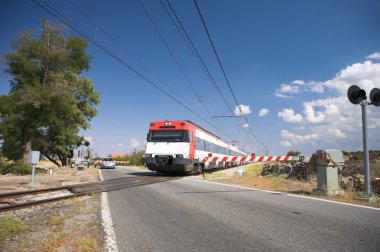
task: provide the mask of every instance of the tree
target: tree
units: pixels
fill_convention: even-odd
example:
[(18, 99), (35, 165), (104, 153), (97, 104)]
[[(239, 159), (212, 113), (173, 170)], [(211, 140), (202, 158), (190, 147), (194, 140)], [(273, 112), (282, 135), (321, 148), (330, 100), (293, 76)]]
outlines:
[(297, 150), (295, 151), (288, 151), (287, 156), (298, 156), (302, 153), (301, 152)]
[(88, 129), (92, 118), (96, 115), (98, 111), (93, 107), (99, 103), (99, 93), (95, 91), (93, 83), (89, 79), (79, 75), (85, 70), (89, 70), (90, 56), (86, 53), (87, 41), (72, 35), (65, 35), (63, 26), (42, 20), (42, 32), (38, 38), (34, 38), (31, 30), (23, 34), (12, 45), (15, 51), (4, 55), (8, 67), (6, 71), (10, 77), (10, 84), (11, 90), (9, 94), (0, 96), (0, 137), (3, 142), (2, 151), (5, 156), (12, 159), (21, 159), (26, 163), (31, 148), (39, 150), (45, 157), (58, 165), (56, 158), (61, 160), (62, 165), (66, 165), (67, 156), (70, 148), (83, 138), (77, 135), (80, 129)]

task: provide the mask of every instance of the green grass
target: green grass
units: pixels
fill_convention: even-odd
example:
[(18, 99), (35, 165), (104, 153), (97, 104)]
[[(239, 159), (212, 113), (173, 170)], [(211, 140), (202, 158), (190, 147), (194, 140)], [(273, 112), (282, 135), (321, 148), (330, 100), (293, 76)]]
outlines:
[(222, 172), (216, 172), (214, 173), (205, 173), (204, 177), (205, 179), (214, 178), (221, 177), (225, 177), (225, 174)]
[(27, 226), (20, 221), (14, 218), (8, 217), (0, 217), (0, 238), (2, 238), (2, 239), (10, 237), (10, 236), (18, 234), (28, 230)]
[(253, 165), (249, 165), (245, 170), (244, 176), (256, 176), (260, 174), (262, 170), (262, 166), (263, 167), (261, 164), (251, 164)]
[(65, 223), (65, 217), (58, 215), (53, 215), (49, 217), (48, 224), (53, 227), (53, 231), (56, 232), (57, 232), (61, 231)]

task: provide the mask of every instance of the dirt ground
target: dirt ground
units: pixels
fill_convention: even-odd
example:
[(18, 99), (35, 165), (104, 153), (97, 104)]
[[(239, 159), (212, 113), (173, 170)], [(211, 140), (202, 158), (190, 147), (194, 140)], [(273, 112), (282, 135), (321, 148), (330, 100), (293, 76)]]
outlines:
[(270, 190), (301, 195), (318, 198), (321, 198), (329, 200), (343, 202), (360, 205), (363, 205), (380, 208), (380, 202), (368, 202), (356, 199), (361, 196), (361, 193), (353, 190), (347, 190), (341, 195), (329, 195), (323, 196), (319, 195), (314, 191), (317, 187), (316, 175), (310, 177), (310, 181), (303, 181), (287, 178), (283, 176), (261, 176), (260, 173), (262, 169), (262, 165), (256, 164), (255, 165), (251, 165), (245, 168), (246, 171), (243, 176), (239, 176), (237, 172), (237, 168), (232, 168), (225, 170), (212, 172), (205, 175), (205, 179), (216, 181), (222, 183), (237, 185), (260, 189), (266, 190)]
[[(93, 195), (79, 197), (24, 209), (0, 213), (0, 251), (104, 251), (99, 202), (98, 194), (91, 194)], [(62, 168), (54, 167), (51, 175), (48, 170), (42, 167), (36, 175), (35, 186), (30, 186), (31, 175), (24, 176), (8, 175), (0, 175), (0, 193), (10, 191), (54, 187), (64, 185), (98, 181), (98, 169), (92, 167), (83, 169), (83, 171), (76, 168)]]
[[(35, 185), (33, 186), (30, 185), (31, 179), (31, 175), (22, 175), (24, 176), (10, 174), (4, 175), (0, 175), (0, 194), (9, 191), (32, 189), (44, 188), (57, 187), (65, 185), (97, 181), (99, 180), (98, 175), (98, 169), (91, 166), (88, 169), (87, 167), (82, 170), (75, 168), (63, 167), (57, 168), (54, 164), (50, 163), (50, 166), (47, 162), (43, 162), (37, 166), (35, 178)], [(49, 168), (51, 169), (51, 174), (49, 169)]]

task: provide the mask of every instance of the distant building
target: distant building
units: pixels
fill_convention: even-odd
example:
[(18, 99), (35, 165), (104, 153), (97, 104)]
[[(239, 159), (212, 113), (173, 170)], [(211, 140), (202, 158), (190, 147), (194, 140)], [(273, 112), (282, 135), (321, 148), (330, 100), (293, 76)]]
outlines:
[(110, 157), (115, 158), (120, 158), (125, 156), (125, 154), (110, 154)]

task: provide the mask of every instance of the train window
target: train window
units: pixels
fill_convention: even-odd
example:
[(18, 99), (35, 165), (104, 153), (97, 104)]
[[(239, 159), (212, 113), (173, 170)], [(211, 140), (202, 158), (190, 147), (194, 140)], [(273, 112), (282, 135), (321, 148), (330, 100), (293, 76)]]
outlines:
[(152, 130), (148, 132), (147, 141), (149, 142), (189, 142), (189, 132), (185, 130)]
[(204, 140), (202, 139), (196, 138), (196, 150), (204, 150)]

